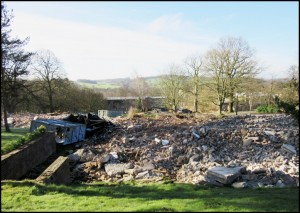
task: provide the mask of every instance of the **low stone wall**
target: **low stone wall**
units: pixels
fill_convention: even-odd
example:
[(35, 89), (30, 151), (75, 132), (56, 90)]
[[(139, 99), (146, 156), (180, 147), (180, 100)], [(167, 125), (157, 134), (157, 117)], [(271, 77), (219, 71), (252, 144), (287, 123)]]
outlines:
[(1, 156), (1, 180), (7, 179), (18, 180), (33, 168), (42, 163), (52, 154), (56, 151), (55, 132), (47, 132), (42, 136), (35, 139), (21, 147), (6, 154)]
[(41, 182), (48, 184), (52, 183), (55, 184), (67, 184), (71, 183), (70, 172), (69, 161), (68, 157), (65, 157), (61, 156), (55, 160), (36, 180), (36, 181)]

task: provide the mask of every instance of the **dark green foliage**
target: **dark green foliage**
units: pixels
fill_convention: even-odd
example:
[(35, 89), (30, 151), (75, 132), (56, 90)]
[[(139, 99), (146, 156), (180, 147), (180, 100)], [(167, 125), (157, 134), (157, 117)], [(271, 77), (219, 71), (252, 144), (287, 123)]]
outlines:
[(224, 119), (222, 118), (226, 117), (226, 115), (222, 113), (219, 113), (217, 117), (219, 119)]
[(137, 103), (137, 108), (139, 111), (143, 111), (143, 105), (141, 97), (138, 97), (137, 101), (136, 105)]
[(5, 149), (1, 150), (1, 155), (4, 154), (5, 154), (13, 150), (18, 148), (23, 145), (41, 136), (46, 132), (46, 127), (42, 125), (35, 130), (35, 131), (31, 133), (26, 133), (25, 136), (21, 136), (21, 137), (16, 140), (18, 141), (13, 141), (10, 146)]
[(9, 11), (6, 7), (6, 5), (1, 2), (1, 111), (1, 120), (3, 120), (5, 125), (6, 132), (10, 132), (9, 126), (7, 122), (7, 113), (13, 112), (18, 104), (22, 101), (20, 97), (20, 93), (25, 89), (24, 82), (22, 78), (28, 74), (28, 68), (32, 54), (26, 52), (21, 48), (28, 42), (28, 38), (21, 40), (17, 38), (12, 38), (10, 34), (11, 32), (10, 26), (12, 21), (13, 16), (12, 11)]
[(22, 138), (19, 138), (17, 142), (22, 145), (42, 135), (45, 133), (46, 127), (42, 125), (38, 127), (35, 131), (31, 133), (27, 133), (26, 135), (21, 137)]
[(268, 105), (262, 105), (257, 107), (256, 110), (258, 113), (278, 113), (279, 111), (278, 107), (275, 105), (270, 105), (266, 104)]
[(299, 101), (294, 103), (280, 100), (279, 99), (278, 97), (276, 100), (276, 103), (279, 109), (283, 110), (286, 114), (290, 114), (297, 122), (299, 125)]

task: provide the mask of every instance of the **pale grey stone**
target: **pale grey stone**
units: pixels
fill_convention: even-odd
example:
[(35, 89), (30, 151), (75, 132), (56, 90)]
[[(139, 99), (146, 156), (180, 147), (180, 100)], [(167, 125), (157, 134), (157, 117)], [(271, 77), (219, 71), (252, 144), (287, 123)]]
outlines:
[(241, 175), (242, 171), (246, 170), (245, 169), (245, 167), (236, 167), (232, 168), (220, 167), (213, 167), (215, 168), (210, 168), (207, 172), (207, 177), (209, 177), (209, 178), (217, 181), (224, 184), (231, 184), (235, 179)]

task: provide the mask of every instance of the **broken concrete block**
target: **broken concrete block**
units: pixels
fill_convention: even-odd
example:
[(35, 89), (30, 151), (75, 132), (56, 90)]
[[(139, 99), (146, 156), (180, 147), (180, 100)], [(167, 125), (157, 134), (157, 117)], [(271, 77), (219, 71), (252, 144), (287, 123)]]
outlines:
[(118, 159), (118, 155), (117, 152), (110, 152), (110, 154), (114, 159)]
[(161, 140), (163, 146), (164, 145), (165, 145), (169, 144), (169, 140)]
[(141, 179), (144, 178), (149, 177), (149, 172), (147, 171), (143, 171), (145, 172), (141, 172), (137, 174), (135, 178), (137, 179)]
[(207, 170), (207, 177), (210, 179), (212, 179), (224, 184), (231, 184), (236, 178), (240, 176), (242, 172), (247, 168), (245, 167), (236, 167), (232, 168), (220, 167), (215, 167)]
[(292, 145), (286, 144), (284, 144), (280, 147), (285, 151), (286, 151), (290, 153), (296, 154), (296, 150)]
[(133, 167), (134, 166), (130, 163), (125, 163), (127, 164), (121, 163), (117, 164), (106, 164), (104, 165), (106, 173), (110, 176), (119, 174), (123, 174), (125, 173), (125, 169), (132, 169)]
[(186, 156), (182, 155), (178, 157), (177, 160), (177, 164), (180, 165), (185, 164), (187, 160)]
[(268, 131), (266, 130), (264, 131), (266, 135), (271, 136), (275, 136), (276, 132), (272, 131)]
[(191, 133), (197, 138), (200, 138), (200, 135), (194, 132)]
[(252, 139), (254, 141), (259, 141), (259, 137), (248, 137), (248, 139)]
[(232, 185), (233, 188), (246, 188), (247, 186), (246, 182), (234, 182)]
[(204, 145), (202, 145), (202, 148), (204, 152), (208, 150), (208, 146)]
[(243, 139), (243, 147), (248, 146), (252, 143), (253, 140), (249, 138), (245, 138), (247, 139)]
[(70, 173), (69, 163), (69, 159), (70, 158), (61, 156), (55, 160), (36, 180), (36, 181), (41, 182), (48, 184), (52, 183), (57, 184), (68, 184), (71, 182)]
[(144, 162), (142, 168), (143, 171), (150, 170), (152, 170), (156, 167), (150, 162)]
[(161, 140), (157, 138), (154, 139), (156, 143), (160, 143)]

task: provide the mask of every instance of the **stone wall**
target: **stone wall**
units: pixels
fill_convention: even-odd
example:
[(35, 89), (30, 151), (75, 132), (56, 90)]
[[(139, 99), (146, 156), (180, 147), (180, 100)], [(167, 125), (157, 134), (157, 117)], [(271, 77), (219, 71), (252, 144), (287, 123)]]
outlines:
[(8, 179), (18, 180), (33, 168), (42, 163), (52, 154), (56, 151), (55, 132), (47, 132), (42, 136), (32, 141), (19, 148), (1, 156), (1, 180)]
[[(119, 111), (123, 111), (127, 112), (130, 108), (131, 107), (137, 107), (138, 99), (138, 97), (117, 97), (114, 99), (115, 98), (111, 98), (107, 100), (107, 107), (105, 110)], [(155, 108), (160, 108), (164, 107), (164, 98), (162, 97), (145, 97), (143, 101), (144, 101), (144, 106), (146, 111), (151, 110)]]
[(61, 156), (55, 160), (36, 180), (36, 181), (41, 182), (48, 184), (52, 183), (55, 184), (69, 184), (71, 181), (70, 172), (69, 161), (68, 157), (65, 157)]
[(125, 99), (108, 100), (107, 101), (107, 110), (119, 111), (123, 111), (127, 112), (130, 108), (131, 107), (136, 107), (137, 100), (135, 99), (126, 99), (126, 97), (123, 98)]

